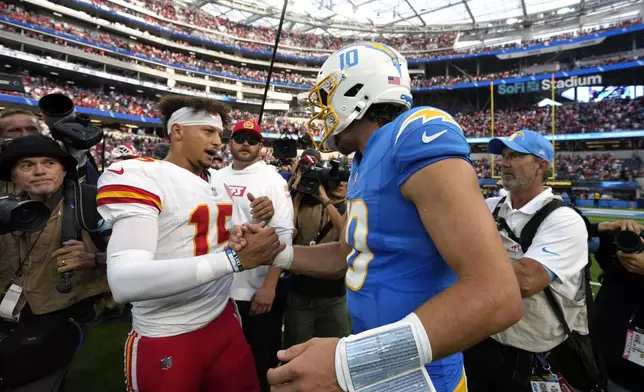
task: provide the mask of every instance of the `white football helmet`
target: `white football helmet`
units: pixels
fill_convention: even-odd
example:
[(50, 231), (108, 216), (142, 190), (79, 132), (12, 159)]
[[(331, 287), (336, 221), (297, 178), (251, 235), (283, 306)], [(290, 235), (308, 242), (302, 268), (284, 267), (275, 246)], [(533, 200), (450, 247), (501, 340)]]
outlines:
[(113, 149), (111, 153), (112, 155), (112, 160), (118, 159), (122, 159), (127, 157), (138, 156), (138, 153), (134, 147), (123, 145), (122, 145)]
[[(329, 150), (336, 150), (333, 136), (343, 131), (355, 120), (361, 119), (372, 104), (385, 103), (397, 104), (410, 108), (412, 104), (411, 83), (406, 59), (397, 51), (386, 45), (375, 42), (360, 42), (349, 45), (335, 52), (325, 61), (318, 74), (316, 83), (310, 91), (308, 96), (309, 102), (321, 110), (306, 124), (312, 137), (318, 130), (321, 137), (320, 143), (315, 143), (317, 148), (324, 146)], [(323, 125), (317, 126), (320, 121)]]

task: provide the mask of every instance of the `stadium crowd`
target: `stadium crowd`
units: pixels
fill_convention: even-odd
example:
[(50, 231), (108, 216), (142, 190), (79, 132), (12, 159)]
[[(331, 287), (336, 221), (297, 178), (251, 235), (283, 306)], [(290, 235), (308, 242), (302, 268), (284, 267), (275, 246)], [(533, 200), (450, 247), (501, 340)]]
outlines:
[[(644, 125), (644, 98), (640, 97), (636, 99), (625, 99), (605, 100), (598, 102), (583, 103), (575, 102), (556, 107), (555, 112), (556, 117), (555, 132), (559, 134), (570, 133), (608, 132), (618, 129), (641, 129)], [(494, 134), (500, 136), (508, 136), (517, 129), (531, 129), (543, 134), (552, 133), (552, 125), (550, 107), (545, 108), (501, 110), (495, 110), (495, 125)], [(491, 135), (491, 118), (489, 109), (472, 113), (462, 112), (455, 113), (455, 117), (469, 137), (486, 137)]]
[[(567, 153), (563, 153), (556, 156), (555, 162), (556, 174), (556, 178), (563, 180), (586, 181), (630, 181), (644, 174), (644, 170), (641, 169), (642, 161), (638, 154), (626, 159), (619, 158), (610, 153), (594, 153), (586, 155), (575, 155)], [(473, 161), (479, 179), (492, 178), (492, 171), (489, 158), (482, 157)], [(495, 176), (499, 175), (501, 171), (501, 159), (497, 157), (495, 160)]]
[[(190, 55), (167, 49), (161, 49), (135, 41), (122, 39), (101, 31), (81, 28), (64, 21), (33, 13), (28, 12), (23, 8), (10, 4), (0, 2), (0, 14), (15, 20), (51, 30), (57, 33), (65, 33), (89, 42), (99, 44), (134, 53), (151, 59), (160, 60), (168, 63), (191, 67), (197, 70), (205, 71), (243, 78), (250, 80), (264, 81), (267, 76), (267, 71), (245, 67), (239, 67), (229, 64), (223, 64), (217, 60), (213, 61), (207, 61), (196, 58), (194, 54)], [(304, 77), (295, 73), (283, 72), (274, 72), (272, 76), (272, 80), (290, 84), (312, 84), (313, 79)], [(83, 47), (87, 52), (105, 55), (105, 52), (99, 49)], [(30, 31), (27, 35), (33, 38), (41, 39), (41, 35)], [(67, 45), (68, 41), (57, 38), (56, 43)], [(9, 31), (16, 31), (10, 26), (4, 26)], [(187, 43), (177, 42), (179, 44), (187, 45)], [(117, 56), (121, 59), (125, 56)]]
[[(229, 35), (213, 34), (207, 33), (202, 30), (193, 30), (174, 23), (169, 23), (162, 20), (115, 4), (107, 1), (93, 0), (91, 2), (99, 7), (135, 16), (150, 24), (179, 32), (211, 39), (216, 42), (223, 42), (248, 49), (272, 51), (275, 34), (274, 29), (263, 27), (248, 26), (219, 17), (212, 16), (206, 12), (177, 6), (171, 2), (154, 1), (138, 2), (127, 1), (133, 5), (143, 4), (145, 8), (164, 18), (215, 31)], [(328, 35), (310, 34), (291, 31), (285, 31), (281, 36), (282, 47), (279, 52), (315, 57), (320, 57), (320, 52), (310, 52), (305, 49), (312, 49), (335, 50), (349, 43), (365, 39), (361, 37), (333, 37)], [(408, 36), (396, 36), (385, 38), (382, 42), (398, 48), (403, 52), (436, 48), (445, 48), (453, 46), (457, 33), (437, 33)], [(261, 41), (266, 44), (237, 40), (232, 37)], [(284, 46), (292, 46), (304, 49), (295, 51), (284, 48)]]
[[(635, 99), (618, 99), (587, 103), (569, 103), (556, 108), (556, 133), (575, 133), (604, 132), (620, 129), (624, 130), (644, 128), (644, 97)], [(112, 89), (86, 88), (69, 81), (65, 84), (52, 78), (22, 73), (26, 93), (4, 92), (6, 94), (20, 95), (37, 100), (46, 94), (58, 92), (63, 93), (71, 97), (76, 105), (95, 109), (155, 118), (160, 118), (155, 108), (155, 99), (142, 95), (133, 95)], [(506, 136), (510, 134), (516, 129), (531, 129), (544, 134), (552, 133), (550, 108), (495, 110), (495, 135)], [(286, 132), (301, 135), (306, 134), (304, 113), (267, 112), (263, 119), (263, 132), (272, 133)], [(455, 117), (462, 126), (467, 137), (485, 137), (491, 135), (491, 118), (489, 110), (470, 112), (455, 112)], [(233, 113), (233, 119), (251, 118), (256, 115), (236, 108)]]
[[(275, 30), (264, 27), (248, 26), (219, 17), (213, 16), (204, 11), (177, 6), (170, 1), (147, 1), (141, 2), (126, 0), (134, 6), (141, 5), (148, 10), (167, 19), (195, 26), (196, 30), (146, 15), (131, 8), (126, 8), (104, 0), (91, 0), (90, 2), (101, 8), (133, 16), (146, 23), (174, 31), (211, 39), (215, 42), (221, 42), (238, 46), (245, 49), (272, 51), (272, 43), (275, 39)], [(422, 35), (398, 35), (378, 38), (377, 40), (397, 48), (408, 58), (434, 58), (462, 54), (469, 54), (541, 44), (547, 44), (561, 40), (572, 39), (641, 23), (641, 18), (612, 24), (539, 38), (522, 40), (512, 43), (491, 46), (481, 45), (459, 49), (453, 49), (458, 33), (426, 33)], [(365, 40), (365, 37), (332, 37), (325, 35), (290, 32), (281, 35), (282, 45), (280, 53), (309, 57), (322, 57), (320, 52), (306, 51), (310, 49), (336, 50), (352, 42)], [(266, 42), (266, 44), (237, 40), (232, 37), (242, 38)], [(205, 33), (204, 29), (215, 31), (228, 35)], [(284, 46), (296, 47), (301, 49), (293, 50)]]
[[(27, 30), (26, 35), (30, 37), (56, 43), (62, 45), (76, 47), (88, 52), (105, 56), (114, 56), (120, 60), (134, 63), (136, 60), (118, 51), (126, 51), (154, 61), (161, 61), (171, 64), (175, 64), (195, 71), (233, 77), (260, 83), (264, 83), (268, 72), (264, 69), (255, 69), (244, 66), (222, 63), (218, 60), (209, 61), (198, 58), (194, 53), (187, 54), (165, 48), (159, 48), (136, 41), (123, 39), (102, 31), (87, 29), (71, 24), (65, 21), (27, 11), (20, 7), (0, 2), (0, 14), (12, 19), (37, 26), (59, 34), (64, 33), (88, 42), (102, 45), (113, 48), (116, 53), (110, 53), (101, 48), (90, 47), (57, 37), (55, 38)], [(535, 75), (520, 69), (512, 69), (503, 71), (473, 75), (430, 76), (423, 78), (414, 78), (411, 86), (417, 88), (456, 84)], [(277, 71), (272, 74), (272, 81), (283, 83), (288, 86), (299, 87), (308, 87), (313, 84), (314, 78), (288, 71)], [(600, 59), (593, 62), (593, 66), (613, 64), (617, 62), (630, 61), (636, 59), (631, 55)], [(583, 61), (577, 60), (566, 63), (560, 63), (559, 67), (562, 72), (582, 67)], [(0, 28), (9, 31), (17, 31), (13, 26), (0, 24)], [(161, 65), (147, 63), (144, 65), (161, 70), (165, 70)], [(198, 73), (187, 72), (189, 76), (203, 78), (206, 76)], [(174, 41), (178, 44), (188, 46), (188, 42)], [(235, 84), (235, 80), (222, 80), (226, 83)]]

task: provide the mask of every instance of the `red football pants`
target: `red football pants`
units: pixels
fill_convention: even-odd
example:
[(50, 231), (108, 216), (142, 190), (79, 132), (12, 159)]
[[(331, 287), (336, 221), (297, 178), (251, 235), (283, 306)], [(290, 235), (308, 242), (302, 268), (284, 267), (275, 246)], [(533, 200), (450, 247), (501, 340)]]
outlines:
[(128, 392), (138, 391), (145, 392), (259, 392), (259, 385), (251, 350), (245, 339), (240, 323), (233, 306), (230, 302), (220, 316), (201, 329), (172, 337), (151, 338), (142, 336), (133, 331), (129, 334), (125, 347), (125, 371)]

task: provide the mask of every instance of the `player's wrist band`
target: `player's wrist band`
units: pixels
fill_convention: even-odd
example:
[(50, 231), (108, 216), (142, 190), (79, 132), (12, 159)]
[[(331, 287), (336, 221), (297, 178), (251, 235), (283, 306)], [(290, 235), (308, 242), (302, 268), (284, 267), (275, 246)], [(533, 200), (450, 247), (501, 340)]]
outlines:
[(232, 267), (235, 272), (240, 272), (244, 270), (244, 268), (239, 258), (239, 257), (235, 251), (231, 249), (227, 249), (229, 250), (226, 250), (226, 255)]
[(339, 385), (344, 392), (354, 392), (368, 386), (422, 366), (432, 361), (432, 352), (429, 339), (421, 322), (414, 312), (400, 321), (350, 336), (341, 339), (336, 348), (335, 359), (335, 367), (336, 377)]
[(287, 270), (291, 267), (293, 261), (294, 255), (294, 250), (292, 245), (286, 245), (286, 248), (276, 256), (274, 260), (272, 266)]

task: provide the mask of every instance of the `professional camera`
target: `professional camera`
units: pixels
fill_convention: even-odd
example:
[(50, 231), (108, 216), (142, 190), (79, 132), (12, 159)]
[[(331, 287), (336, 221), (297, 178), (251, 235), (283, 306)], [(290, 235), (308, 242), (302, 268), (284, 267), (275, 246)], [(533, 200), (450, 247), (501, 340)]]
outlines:
[(50, 129), (53, 138), (60, 141), (68, 148), (72, 148), (78, 151), (87, 150), (101, 141), (104, 133), (102, 129), (93, 125), (89, 116), (75, 113), (73, 101), (68, 97), (62, 94), (55, 93), (46, 95), (39, 100), (39, 107), (43, 115), (43, 119)]
[[(61, 141), (65, 146), (68, 152), (76, 158), (79, 164), (78, 166), (79, 178), (83, 179), (86, 172), (87, 161), (86, 157), (91, 157), (87, 152), (91, 147), (99, 143), (103, 137), (103, 130), (93, 125), (89, 116), (75, 113), (73, 101), (63, 94), (49, 94), (39, 99), (39, 107), (54, 139)], [(63, 242), (77, 238), (77, 225), (78, 221), (88, 231), (95, 230), (86, 227), (83, 220), (77, 220), (77, 215), (82, 216), (83, 202), (78, 202), (81, 212), (77, 211), (76, 201), (83, 200), (80, 196), (80, 181), (68, 178), (64, 182), (63, 196), (64, 194), (62, 237)], [(64, 294), (72, 290), (73, 286), (72, 279), (73, 271), (62, 272), (60, 281), (56, 287), (57, 291)]]
[(614, 242), (616, 246), (617, 250), (627, 253), (631, 254), (640, 253), (644, 251), (644, 244), (641, 239), (644, 238), (644, 232), (640, 232), (639, 235), (634, 232), (625, 230), (623, 231), (619, 231), (615, 236)]
[(349, 180), (350, 172), (348, 166), (343, 162), (336, 160), (329, 161), (321, 161), (309, 166), (300, 165), (300, 169), (304, 167), (297, 189), (300, 192), (311, 195), (317, 195), (320, 185), (327, 187), (329, 182), (333, 181), (338, 182), (345, 182)]
[(46, 225), (50, 216), (50, 210), (45, 204), (37, 201), (27, 200), (20, 199), (14, 196), (6, 195), (0, 195), (0, 235), (16, 231), (31, 233), (42, 230)]

